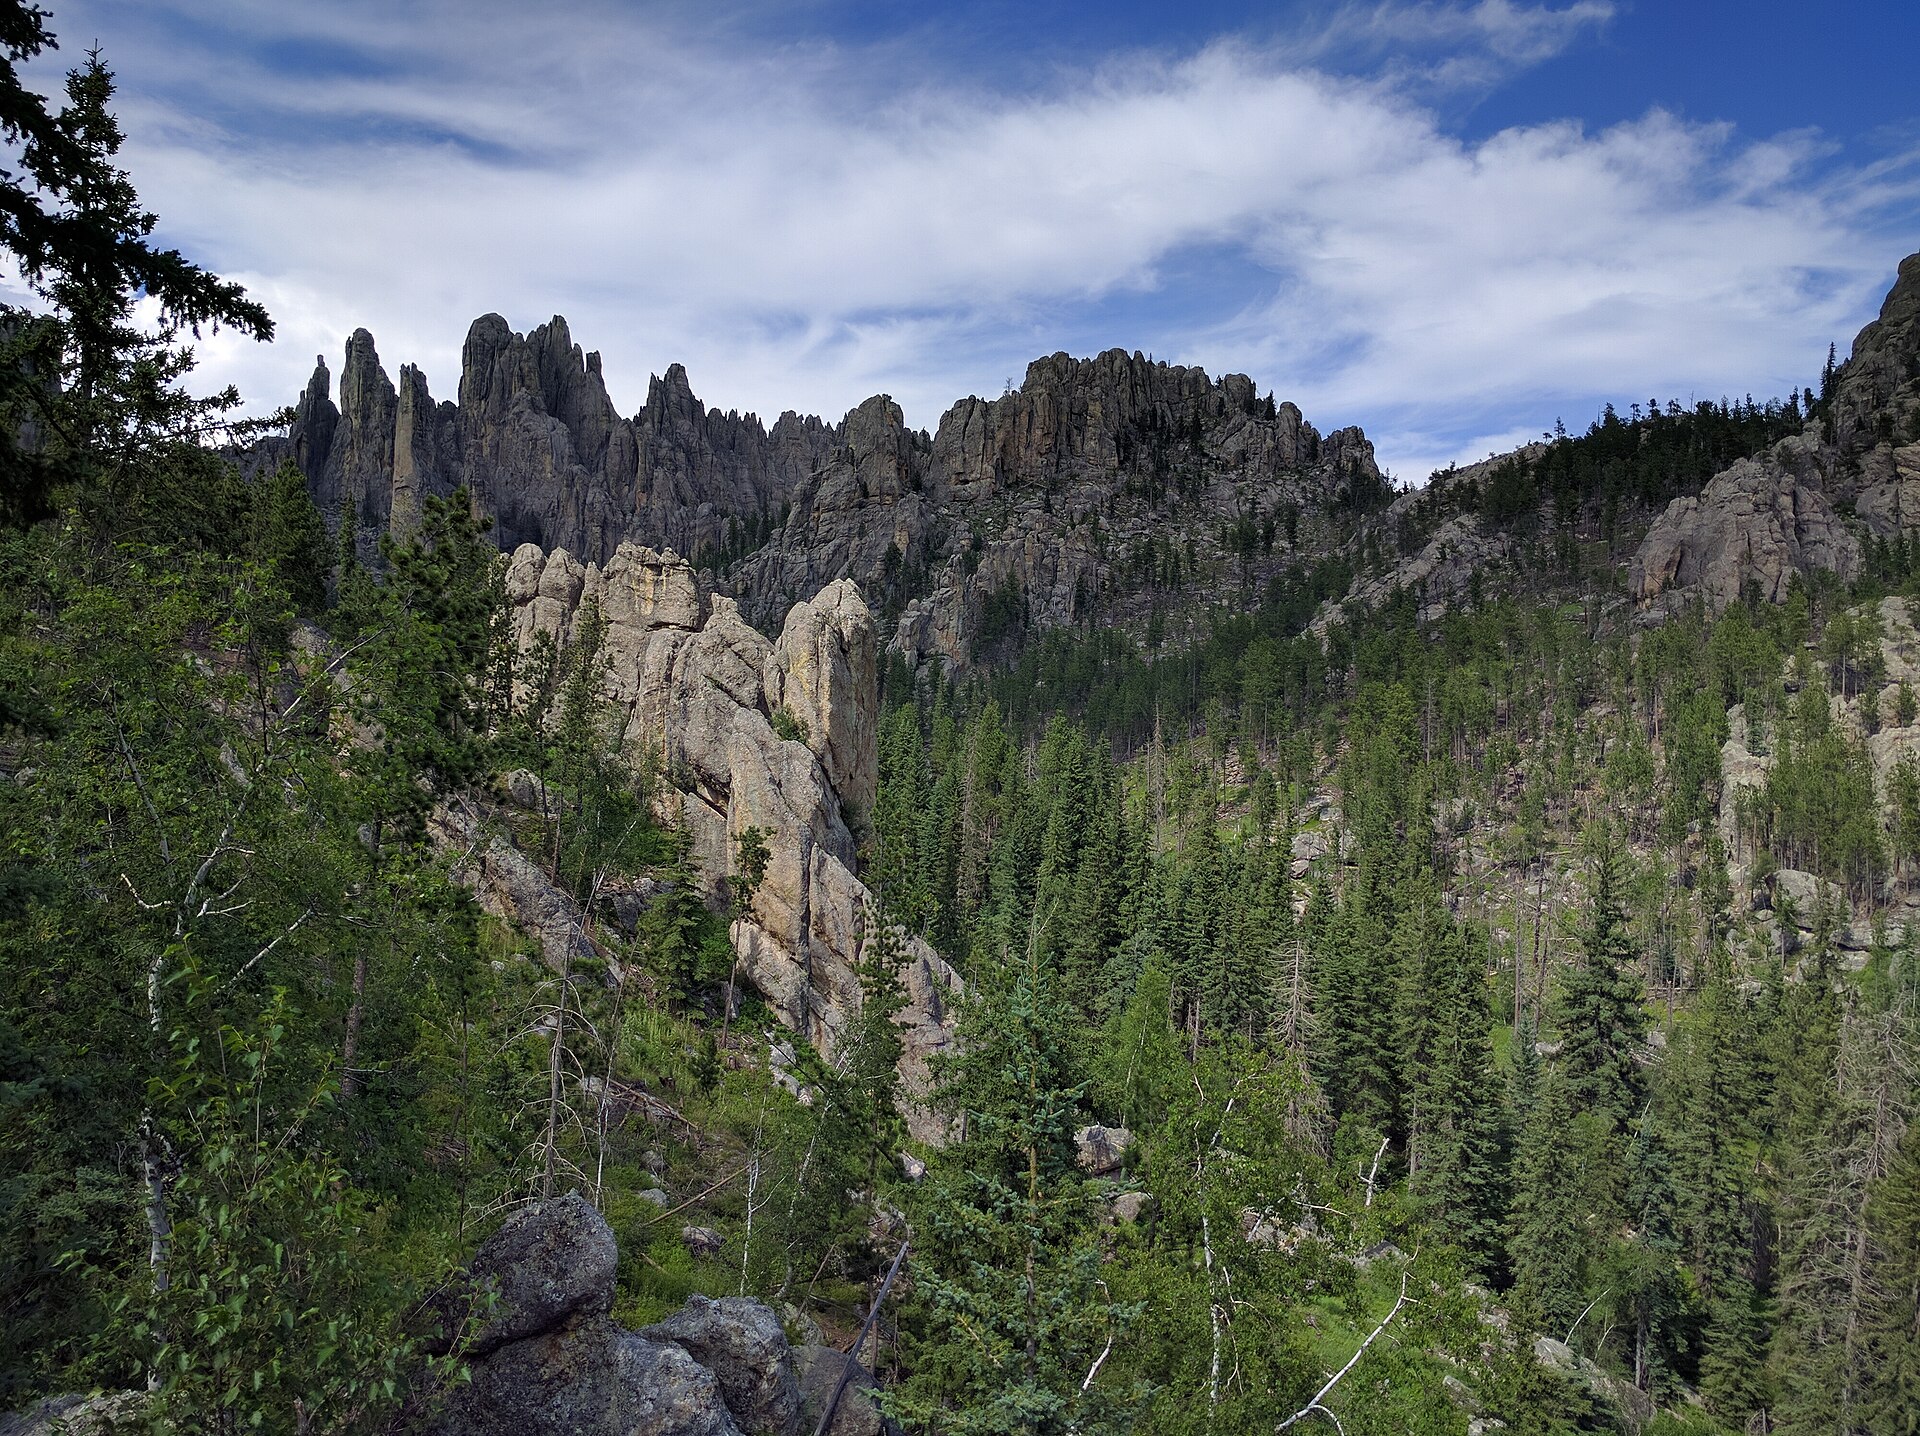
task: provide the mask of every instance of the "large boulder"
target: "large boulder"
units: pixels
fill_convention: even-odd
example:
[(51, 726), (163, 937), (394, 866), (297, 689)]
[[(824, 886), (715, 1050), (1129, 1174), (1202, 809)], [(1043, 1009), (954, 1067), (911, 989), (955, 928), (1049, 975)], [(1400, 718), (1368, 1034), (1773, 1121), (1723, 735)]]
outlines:
[(467, 1348), (474, 1356), (484, 1356), (511, 1342), (560, 1329), (577, 1314), (600, 1315), (611, 1309), (617, 1264), (617, 1244), (604, 1218), (576, 1192), (539, 1207), (524, 1209), (508, 1220), (481, 1248), (469, 1270), (469, 1281), (476, 1289), (493, 1293), (494, 1304)]
[(1076, 1159), (1080, 1168), (1093, 1175), (1107, 1175), (1119, 1170), (1123, 1164), (1125, 1155), (1133, 1140), (1133, 1133), (1127, 1128), (1094, 1124), (1078, 1129), (1075, 1134)]
[(652, 1341), (603, 1317), (506, 1345), (472, 1366), (470, 1382), (456, 1389), (434, 1431), (436, 1436), (741, 1436), (722, 1397), (717, 1377), (678, 1346)]
[[(756, 1301), (694, 1297), (684, 1309), (644, 1332), (625, 1329), (610, 1317), (618, 1252), (605, 1219), (576, 1193), (519, 1213), (482, 1245), (462, 1285), (468, 1294), (493, 1293), (492, 1306), (480, 1308), (482, 1325), (460, 1348), (470, 1364), (470, 1381), (453, 1388), (431, 1429), (434, 1436), (792, 1436), (801, 1402), (792, 1352), (777, 1316)], [(450, 1318), (472, 1309), (458, 1302)]]
[(802, 1397), (803, 1432), (815, 1431), (837, 1391), (841, 1394), (826, 1436), (881, 1436), (886, 1426), (871, 1394), (875, 1384), (872, 1375), (848, 1354), (818, 1343), (801, 1346), (795, 1354)]
[(780, 1321), (770, 1309), (758, 1302), (740, 1298), (711, 1299), (695, 1294), (679, 1312), (640, 1334), (651, 1339), (674, 1343), (716, 1375), (725, 1404), (746, 1436), (786, 1436), (798, 1418), (800, 1395), (789, 1345)]

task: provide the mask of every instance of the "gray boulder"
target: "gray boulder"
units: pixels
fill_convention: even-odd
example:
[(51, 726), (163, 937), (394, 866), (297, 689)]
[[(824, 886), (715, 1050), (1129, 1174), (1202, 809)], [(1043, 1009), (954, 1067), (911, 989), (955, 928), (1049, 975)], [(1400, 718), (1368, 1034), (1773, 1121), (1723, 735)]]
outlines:
[(788, 1340), (779, 1320), (770, 1309), (756, 1301), (733, 1297), (714, 1300), (695, 1294), (674, 1316), (641, 1332), (644, 1337), (677, 1345), (716, 1376), (725, 1405), (747, 1436), (785, 1436), (798, 1418), (800, 1396)]
[(1651, 1398), (1630, 1382), (1614, 1376), (1564, 1343), (1542, 1334), (1534, 1339), (1533, 1352), (1536, 1362), (1543, 1368), (1583, 1386), (1595, 1397), (1611, 1405), (1637, 1430), (1651, 1420), (1656, 1411)]
[(853, 1369), (828, 1430), (828, 1436), (881, 1436), (886, 1424), (870, 1394), (875, 1384), (872, 1375), (849, 1355), (826, 1345), (808, 1344), (794, 1352), (802, 1397), (802, 1426), (807, 1434), (815, 1430), (849, 1366)]
[(131, 1429), (146, 1402), (145, 1393), (117, 1392), (88, 1395), (70, 1394), (47, 1397), (26, 1410), (9, 1415), (0, 1413), (0, 1436), (106, 1436), (126, 1423), (126, 1429)]
[(471, 1284), (496, 1293), (495, 1306), (468, 1349), (475, 1356), (483, 1356), (507, 1344), (559, 1328), (577, 1313), (597, 1316), (611, 1309), (617, 1262), (617, 1246), (605, 1219), (576, 1192), (558, 1200), (520, 1212), (483, 1244), (469, 1271)]
[(1081, 1128), (1075, 1134), (1076, 1157), (1080, 1167), (1091, 1175), (1106, 1175), (1118, 1170), (1133, 1139), (1131, 1131), (1123, 1127), (1109, 1127), (1095, 1124)]
[(453, 1389), (430, 1429), (431, 1436), (792, 1436), (800, 1399), (791, 1350), (777, 1316), (756, 1301), (693, 1299), (686, 1309), (644, 1333), (627, 1330), (610, 1318), (618, 1250), (602, 1216), (576, 1194), (522, 1212), (484, 1244), (468, 1275), (467, 1289), (497, 1294), (479, 1335), (465, 1347), (471, 1380)]
[(577, 1326), (511, 1343), (472, 1367), (472, 1381), (455, 1392), (435, 1436), (740, 1436), (721, 1395), (717, 1377), (677, 1346), (651, 1341), (603, 1317), (590, 1317)]

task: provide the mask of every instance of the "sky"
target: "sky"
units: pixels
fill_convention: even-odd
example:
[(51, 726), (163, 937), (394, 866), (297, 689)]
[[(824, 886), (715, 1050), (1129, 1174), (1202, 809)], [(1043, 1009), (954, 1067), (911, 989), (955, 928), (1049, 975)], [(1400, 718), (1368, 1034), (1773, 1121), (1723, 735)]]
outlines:
[(1846, 348), (1920, 238), (1919, 6), (1893, 0), (1815, 8), (1782, 0), (1479, 0), (879, 3), (875, 0), (553, 0), (47, 0), (62, 50), (28, 76), (48, 91), (93, 42), (118, 77), (125, 164), (167, 243), (251, 290), (276, 317), (271, 345), (217, 333), (200, 344), (199, 384), (235, 383), (258, 411), (292, 401), (322, 354), (336, 376), (347, 335), (368, 327), (390, 372), (411, 361), (450, 399), (468, 324), (496, 311), (520, 331), (563, 314), (627, 414), (643, 403), (649, 377), (681, 361), (705, 403), (773, 417), (787, 408), (836, 418), (871, 393), (890, 393), (920, 428), (965, 394), (999, 395), (1037, 355), (1121, 347), (1218, 373), (1242, 371), (1325, 429), (1363, 425), (1389, 473), (1408, 483), (1635, 401), (1779, 395), (1815, 383), (1830, 341)]

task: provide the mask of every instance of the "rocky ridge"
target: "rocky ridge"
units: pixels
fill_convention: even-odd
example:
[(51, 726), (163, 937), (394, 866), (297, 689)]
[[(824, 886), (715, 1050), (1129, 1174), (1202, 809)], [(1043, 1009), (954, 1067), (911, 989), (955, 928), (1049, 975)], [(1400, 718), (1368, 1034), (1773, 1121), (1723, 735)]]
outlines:
[[(884, 610), (883, 646), (910, 661), (963, 666), (1037, 630), (1140, 625), (1159, 612), (1175, 640), (1218, 602), (1247, 604), (1286, 567), (1344, 551), (1366, 561), (1346, 599), (1366, 604), (1412, 588), (1429, 618), (1469, 598), (1472, 575), (1512, 561), (1504, 536), (1467, 513), (1382, 562), (1416, 493), (1393, 503), (1364, 433), (1344, 428), (1323, 436), (1292, 405), (1261, 397), (1244, 375), (1219, 378), (1117, 349), (1083, 360), (1059, 353), (1034, 361), (1021, 384), (997, 399), (963, 398), (930, 434), (909, 429), (892, 399), (875, 395), (834, 423), (787, 413), (774, 423), (704, 407), (678, 365), (652, 381), (645, 406), (629, 419), (613, 410), (596, 354), (583, 352), (558, 317), (522, 336), (493, 314), (470, 327), (455, 402), (435, 402), (420, 371), (405, 365), (391, 381), (364, 329), (348, 340), (336, 400), (324, 360), (298, 403), (288, 435), (253, 450), (249, 464), (295, 461), (330, 521), (350, 514), (370, 550), (375, 535), (408, 526), (423, 496), (467, 487), (508, 551), (525, 541), (605, 564), (627, 540), (691, 555), (706, 581), (765, 631), (834, 579), (851, 578)], [(1628, 595), (1653, 618), (1697, 598), (1721, 608), (1752, 586), (1776, 597), (1799, 572), (1858, 573), (1865, 539), (1920, 531), (1920, 254), (1904, 261), (1879, 317), (1857, 336), (1820, 424), (1728, 469), (1657, 517), (1628, 568)]]
[(425, 374), (408, 364), (391, 380), (366, 329), (356, 330), (346, 344), (336, 399), (325, 357), (321, 355), (285, 438), (267, 441), (247, 457), (250, 467), (294, 461), (330, 524), (352, 519), (368, 557), (379, 533), (408, 528), (424, 496), (468, 488), (506, 550), (529, 541), (604, 560), (630, 535), (689, 551), (728, 543), (730, 526), (768, 527), (801, 477), (822, 465), (837, 443), (834, 431), (817, 420), (786, 413), (768, 430), (756, 416), (709, 410), (696, 399), (679, 364), (652, 379), (646, 404), (631, 419), (618, 414), (606, 392), (598, 353), (583, 352), (560, 317), (521, 336), (491, 313), (473, 322), (463, 346), (457, 402), (433, 400)]
[(909, 659), (964, 664), (1007, 632), (1133, 620), (1173, 603), (1172, 589), (1203, 574), (1216, 596), (1251, 595), (1274, 571), (1330, 542), (1343, 506), (1362, 510), (1384, 500), (1384, 482), (1363, 432), (1347, 428), (1322, 436), (1292, 404), (1261, 397), (1245, 375), (1220, 378), (1115, 349), (1085, 361), (1058, 353), (1030, 364), (1024, 383), (998, 399), (966, 398), (949, 409), (933, 434), (908, 429), (898, 405), (884, 395), (865, 400), (836, 425), (787, 413), (767, 430), (756, 417), (706, 409), (677, 365), (652, 381), (646, 405), (629, 420), (613, 410), (596, 354), (582, 352), (558, 317), (522, 336), (491, 314), (474, 322), (464, 346), (457, 402), (434, 401), (421, 371), (406, 365), (390, 380), (365, 329), (349, 338), (335, 398), (324, 356), (296, 406), (289, 433), (250, 452), (249, 467), (295, 462), (329, 522), (352, 521), (369, 556), (379, 533), (407, 530), (425, 496), (467, 487), (506, 551), (527, 543), (605, 565), (627, 540), (693, 555), (715, 589), (736, 598), (748, 620), (768, 629), (830, 582), (848, 577), (888, 603), (891, 647)]
[[(1781, 600), (1796, 577), (1822, 571), (1852, 581), (1863, 571), (1870, 543), (1920, 533), (1920, 254), (1906, 259), (1877, 319), (1861, 330), (1846, 361), (1833, 372), (1827, 410), (1804, 430), (1718, 472), (1696, 493), (1675, 498), (1651, 522), (1626, 567), (1625, 588), (1643, 623), (1656, 622), (1698, 600), (1717, 612), (1751, 592), (1764, 602)], [(1414, 594), (1424, 621), (1470, 601), (1476, 582), (1513, 572), (1516, 545), (1478, 512), (1474, 495), (1499, 464), (1539, 459), (1546, 446), (1535, 443), (1477, 464), (1435, 474), (1427, 487), (1400, 493), (1384, 511), (1364, 521), (1345, 549), (1358, 568), (1347, 594), (1323, 607), (1313, 625), (1323, 634), (1348, 606), (1376, 606), (1403, 590)]]

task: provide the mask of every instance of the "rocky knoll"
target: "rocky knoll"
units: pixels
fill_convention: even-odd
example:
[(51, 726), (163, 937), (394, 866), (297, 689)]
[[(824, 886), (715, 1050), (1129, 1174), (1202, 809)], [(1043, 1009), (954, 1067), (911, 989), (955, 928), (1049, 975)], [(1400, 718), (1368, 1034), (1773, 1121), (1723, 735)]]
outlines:
[(335, 403), (324, 359), (298, 402), (289, 434), (251, 452), (250, 465), (295, 461), (329, 522), (352, 521), (369, 552), (379, 533), (411, 524), (423, 497), (466, 487), (508, 551), (525, 542), (606, 565), (626, 540), (689, 554), (764, 627), (833, 581), (849, 577), (889, 605), (892, 646), (913, 660), (930, 654), (959, 665), (1008, 630), (1139, 619), (1176, 589), (1252, 592), (1268, 575), (1329, 537), (1333, 510), (1372, 504), (1384, 485), (1370, 445), (1357, 428), (1321, 436), (1292, 405), (1261, 397), (1245, 375), (1220, 378), (1117, 349), (1083, 361), (1058, 353), (1030, 364), (1024, 384), (998, 399), (966, 398), (948, 410), (933, 436), (912, 430), (886, 395), (865, 400), (836, 425), (787, 413), (767, 431), (756, 417), (710, 411), (695, 398), (679, 365), (654, 380), (641, 412), (623, 419), (606, 396), (598, 354), (583, 353), (560, 318), (521, 336), (494, 314), (475, 321), (464, 344), (457, 402), (435, 402), (422, 372), (407, 365), (391, 380), (364, 329), (348, 340)]
[[(454, 1388), (430, 1429), (434, 1436), (793, 1436), (818, 1420), (803, 1401), (801, 1371), (777, 1316), (763, 1304), (743, 1298), (694, 1298), (667, 1320), (635, 1332), (612, 1319), (617, 1251), (613, 1234), (602, 1216), (576, 1193), (516, 1215), (481, 1247), (449, 1312), (484, 1312), (479, 1328), (460, 1349), (470, 1364), (471, 1381)], [(871, 1401), (857, 1390), (842, 1400), (848, 1416), (873, 1418)]]
[[(606, 621), (607, 692), (626, 713), (629, 751), (657, 766), (672, 816), (690, 833), (697, 867), (716, 902), (740, 867), (740, 837), (752, 828), (764, 834), (769, 855), (764, 874), (731, 931), (741, 971), (782, 1019), (831, 1057), (861, 1001), (856, 969), (874, 935), (869, 891), (856, 875), (856, 835), (871, 813), (877, 788), (877, 646), (872, 617), (854, 584), (838, 581), (789, 611), (778, 638), (772, 642), (746, 623), (733, 599), (704, 590), (686, 560), (637, 545), (623, 544), (603, 566), (526, 544), (515, 551), (505, 580), (518, 639), (530, 645), (537, 633), (572, 642), (584, 611), (595, 606)], [(925, 943), (905, 938), (902, 1074), (910, 1094), (926, 1093), (928, 1058), (951, 1043), (959, 978)], [(916, 1104), (908, 1119), (917, 1136), (938, 1137), (938, 1124)]]

